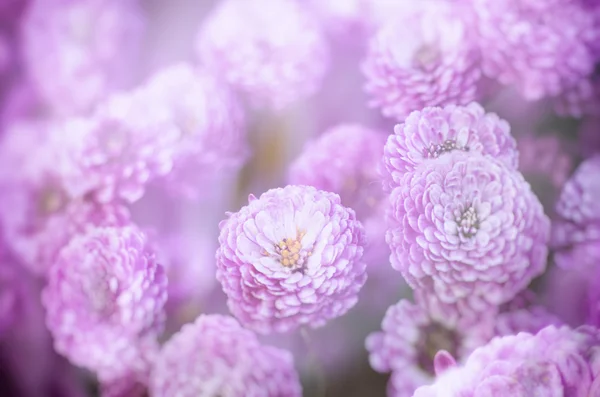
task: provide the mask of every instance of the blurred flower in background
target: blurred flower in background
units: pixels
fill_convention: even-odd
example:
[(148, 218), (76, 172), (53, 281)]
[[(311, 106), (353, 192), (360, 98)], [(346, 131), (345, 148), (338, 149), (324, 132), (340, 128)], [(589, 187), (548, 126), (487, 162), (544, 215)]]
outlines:
[(600, 203), (600, 3), (592, 0), (6, 0), (0, 2), (0, 397), (335, 397), (600, 396)]

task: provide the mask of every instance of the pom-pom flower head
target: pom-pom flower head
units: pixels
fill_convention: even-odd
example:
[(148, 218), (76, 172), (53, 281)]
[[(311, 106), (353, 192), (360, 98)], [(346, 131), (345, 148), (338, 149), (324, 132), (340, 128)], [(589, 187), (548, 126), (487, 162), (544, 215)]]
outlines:
[(291, 354), (280, 349), (261, 345), (254, 333), (241, 327), (237, 321), (229, 317), (218, 315), (202, 315), (193, 323), (186, 325), (164, 345), (153, 367), (150, 390), (153, 397), (162, 397), (179, 396), (183, 397), (200, 396), (259, 397), (301, 397), (301, 388), (297, 373), (294, 368)]
[(404, 299), (389, 308), (382, 323), (383, 331), (370, 334), (366, 341), (366, 346), (370, 353), (370, 361), (373, 368), (381, 372), (392, 372), (392, 376), (388, 385), (388, 395), (395, 397), (410, 397), (416, 388), (422, 385), (432, 383), (436, 373), (436, 356), (440, 351), (444, 351), (457, 358), (465, 357), (473, 349), (485, 343), (491, 334), (491, 322), (483, 322), (477, 325), (465, 323), (461, 324), (459, 320), (442, 312), (431, 312)]
[(363, 70), (367, 78), (366, 90), (373, 98), (370, 104), (381, 109), (384, 116), (392, 117), (402, 121), (412, 111), (421, 109), (426, 106), (443, 106), (451, 104), (463, 105), (477, 99), (477, 85), (481, 74), (478, 63), (479, 59), (476, 47), (469, 37), (469, 28), (459, 12), (455, 14), (451, 7), (460, 8), (457, 4), (450, 5), (443, 1), (429, 2), (420, 2), (420, 7), (408, 7), (396, 14), (398, 18), (393, 18), (385, 24), (372, 40), (367, 57), (363, 65)]
[(155, 74), (143, 90), (143, 95), (152, 98), (150, 102), (151, 106), (160, 107), (167, 110), (178, 134), (173, 153), (173, 169), (167, 176), (169, 186), (189, 197), (194, 197), (209, 189), (211, 182), (222, 175), (222, 171), (237, 169), (246, 158), (248, 150), (245, 140), (245, 130), (243, 109), (229, 88), (205, 71), (197, 70), (186, 64), (176, 64)]
[(27, 68), (41, 95), (56, 112), (62, 115), (87, 111), (108, 93), (130, 83), (132, 68), (140, 47), (145, 25), (138, 2), (134, 0), (37, 0), (30, 2), (23, 25), (24, 53)]
[(545, 269), (550, 222), (543, 212), (542, 206), (520, 173), (489, 157), (475, 154), (456, 153), (427, 164), (406, 175), (404, 182), (392, 192), (387, 240), (392, 250), (392, 266), (401, 272), (412, 287), (431, 293), (446, 303), (466, 302), (467, 308), (480, 310), (503, 303), (510, 299)]
[(592, 73), (596, 59), (591, 45), (598, 40), (598, 27), (594, 25), (594, 15), (584, 9), (579, 1), (561, 0), (543, 1), (521, 0), (475, 0), (473, 3), (477, 14), (478, 36), (481, 48), (483, 70), (489, 76), (498, 80), (502, 83), (516, 86), (525, 98), (535, 100), (548, 96), (555, 96), (572, 87)]
[(593, 380), (597, 373), (598, 354), (597, 349), (600, 335), (596, 329), (583, 328), (574, 330), (564, 327), (548, 326), (535, 335), (524, 333), (494, 339), (486, 345), (474, 351), (465, 362), (464, 366), (449, 369), (436, 379), (432, 386), (423, 386), (415, 392), (414, 397), (465, 397), (488, 396), (508, 397), (549, 396), (596, 396), (598, 392), (598, 382)]
[(47, 325), (54, 337), (55, 349), (76, 364), (97, 372), (100, 378), (111, 379), (121, 376), (127, 371), (147, 371), (147, 354), (151, 353), (152, 340), (162, 329), (164, 318), (163, 307), (167, 298), (167, 280), (162, 267), (154, 262), (154, 256), (148, 249), (145, 236), (133, 227), (100, 228), (74, 238), (61, 252), (48, 277), (48, 284), (43, 292), (43, 301), (47, 311)]
[(260, 198), (250, 197), (249, 204), (220, 224), (219, 248), (217, 252), (217, 277), (228, 297), (229, 308), (242, 324), (262, 333), (289, 331), (303, 325), (315, 327), (325, 324), (327, 320), (344, 314), (356, 303), (358, 293), (366, 280), (365, 265), (361, 260), (365, 243), (363, 226), (356, 219), (354, 211), (341, 205), (340, 197), (335, 194), (318, 190), (312, 187), (291, 185), (284, 188), (272, 189), (263, 194)]
[(209, 69), (221, 74), (231, 84), (249, 96), (251, 102), (258, 106), (281, 108), (296, 100), (312, 95), (320, 86), (329, 62), (329, 55), (326, 41), (317, 24), (301, 4), (293, 0), (223, 0), (209, 16), (199, 34), (197, 50), (200, 61)]
[(384, 161), (385, 165), (384, 180), (384, 188), (390, 190), (401, 183), (405, 173), (413, 171), (418, 165), (441, 157), (453, 152), (466, 152), (486, 155), (500, 160), (510, 167), (516, 169), (518, 162), (518, 153), (516, 147), (516, 142), (510, 134), (510, 125), (493, 113), (486, 113), (482, 106), (476, 103), (472, 103), (467, 106), (428, 107), (418, 111), (412, 112), (405, 122), (396, 126), (394, 134), (389, 137), (384, 150)]

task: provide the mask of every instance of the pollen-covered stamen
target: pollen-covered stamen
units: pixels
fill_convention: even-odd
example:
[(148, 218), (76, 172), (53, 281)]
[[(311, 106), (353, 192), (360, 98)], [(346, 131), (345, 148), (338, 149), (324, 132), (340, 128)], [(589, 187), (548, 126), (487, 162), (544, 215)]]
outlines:
[(293, 239), (284, 238), (282, 241), (275, 245), (275, 250), (279, 256), (279, 261), (284, 267), (294, 269), (302, 268), (306, 262), (307, 259), (311, 254), (313, 252), (303, 249), (301, 241), (307, 232), (302, 231), (298, 231), (297, 236)]
[(458, 335), (453, 331), (437, 323), (432, 323), (421, 329), (421, 336), (416, 346), (418, 351), (417, 360), (419, 367), (430, 374), (435, 375), (434, 364), (434, 359), (437, 352), (441, 350), (444, 350), (448, 352), (455, 358), (459, 341)]
[(473, 206), (469, 206), (466, 210), (461, 213), (456, 217), (456, 221), (458, 228), (459, 233), (464, 237), (468, 238), (472, 237), (476, 234), (479, 229), (480, 225), (480, 221), (477, 213)]
[(454, 140), (446, 140), (440, 144), (432, 144), (428, 148), (424, 150), (424, 156), (427, 158), (438, 158), (441, 154), (447, 153), (458, 150), (465, 151), (469, 151), (469, 146), (461, 146)]

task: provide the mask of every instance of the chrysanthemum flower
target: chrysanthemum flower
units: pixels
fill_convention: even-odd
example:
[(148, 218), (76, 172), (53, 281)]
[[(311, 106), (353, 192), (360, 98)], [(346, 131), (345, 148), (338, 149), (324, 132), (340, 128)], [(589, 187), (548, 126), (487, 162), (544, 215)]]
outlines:
[(396, 126), (394, 134), (389, 137), (384, 150), (385, 171), (383, 176), (385, 189), (390, 191), (401, 183), (405, 173), (412, 171), (420, 164), (434, 160), (453, 152), (464, 152), (480, 154), (498, 159), (511, 168), (517, 168), (518, 162), (518, 153), (516, 147), (516, 142), (510, 133), (510, 127), (508, 123), (493, 113), (486, 113), (482, 106), (476, 103), (472, 103), (467, 106), (428, 107), (420, 111), (412, 112), (405, 122)]
[(72, 198), (66, 193), (61, 173), (68, 164), (61, 164), (61, 158), (65, 157), (64, 148), (66, 139), (60, 139), (61, 130), (45, 122), (21, 122), (12, 124), (0, 142), (0, 224), (8, 247), (24, 266), (37, 275), (44, 275), (54, 262), (59, 251), (74, 236), (99, 226), (114, 226), (127, 224), (130, 215), (126, 208), (116, 203), (99, 204), (84, 198)]
[(148, 250), (145, 236), (134, 227), (100, 228), (77, 236), (61, 251), (57, 260), (49, 272), (48, 283), (41, 296), (47, 312), (46, 323), (54, 338), (55, 349), (75, 364), (96, 372), (102, 380), (120, 378), (124, 373), (133, 372), (143, 375), (156, 348), (154, 339), (161, 330), (164, 319), (163, 307), (167, 298), (167, 280), (162, 267), (155, 262), (153, 254)]
[(134, 0), (33, 0), (27, 10), (22, 27), (23, 33), (23, 51), (27, 69), (45, 101), (59, 114), (64, 115), (90, 110), (92, 106), (114, 89), (121, 88), (130, 82), (145, 24), (138, 2)]
[(596, 59), (590, 44), (598, 40), (599, 29), (594, 26), (594, 17), (576, 2), (569, 0), (553, 0), (549, 1), (529, 0), (508, 0), (504, 1), (486, 0), (474, 0), (474, 4), (484, 71), (489, 77), (498, 79), (501, 83), (517, 87), (525, 98), (535, 100), (548, 96), (555, 96), (576, 84), (592, 73)]
[(272, 347), (261, 345), (254, 333), (241, 327), (233, 318), (219, 315), (202, 315), (193, 323), (186, 325), (164, 345), (152, 369), (150, 393), (155, 397), (182, 396), (275, 397), (301, 397), (301, 386), (293, 364), (293, 358), (288, 352)]
[(411, 286), (436, 296), (443, 302), (451, 304), (463, 302), (473, 310), (485, 310), (486, 305), (496, 306), (509, 300), (545, 269), (550, 223), (540, 203), (520, 173), (493, 158), (472, 153), (454, 153), (422, 166), (406, 176), (403, 183), (392, 192), (387, 240), (392, 250), (391, 261), (393, 267), (401, 272)]
[(525, 333), (493, 339), (491, 342), (472, 353), (463, 366), (450, 369), (437, 378), (433, 385), (420, 387), (415, 393), (413, 397), (464, 397), (487, 396), (507, 397), (546, 396), (594, 396), (600, 391), (597, 374), (598, 353), (597, 348), (600, 338), (597, 329), (585, 328), (574, 330), (564, 327), (548, 326), (535, 335)]
[(200, 61), (209, 69), (221, 75), (236, 88), (248, 94), (251, 102), (258, 106), (281, 108), (296, 100), (308, 97), (318, 90), (327, 69), (329, 58), (327, 43), (317, 23), (302, 5), (294, 0), (256, 0), (250, 3), (244, 0), (224, 0), (217, 5), (200, 31), (197, 44), (197, 51)]
[(402, 300), (389, 308), (382, 323), (382, 332), (371, 333), (366, 341), (366, 346), (370, 353), (370, 362), (372, 367), (379, 372), (392, 372), (392, 377), (388, 386), (388, 396), (395, 397), (410, 397), (416, 388), (423, 385), (432, 383), (436, 374), (434, 360), (437, 353), (443, 350), (458, 358), (465, 357), (475, 348), (486, 343), (491, 334), (492, 324), (484, 321), (480, 324), (468, 324), (447, 316), (442, 312), (430, 312), (419, 305), (410, 302), (406, 300)]
[(205, 71), (195, 70), (190, 66), (182, 63), (161, 70), (152, 77), (143, 90), (143, 94), (152, 106), (160, 107), (167, 111), (179, 135), (173, 153), (173, 170), (166, 176), (169, 189), (193, 197), (210, 190), (211, 182), (223, 175), (221, 171), (236, 170), (248, 156), (248, 149), (245, 137), (245, 122), (243, 109), (229, 89)]
[(384, 196), (378, 174), (386, 138), (386, 134), (355, 124), (342, 124), (331, 128), (314, 140), (308, 143), (299, 157), (291, 164), (288, 175), (288, 183), (299, 185), (309, 185), (321, 190), (332, 192), (340, 195), (342, 204), (353, 209), (356, 213), (357, 219), (365, 225), (368, 243), (365, 255), (377, 261), (390, 255), (385, 243), (384, 207), (388, 204)]
[(560, 219), (554, 222), (552, 230), (552, 245), (556, 249), (555, 260), (558, 266), (583, 269), (591, 267), (597, 268), (596, 260), (599, 256), (598, 250), (594, 248), (600, 244), (600, 210), (596, 199), (600, 196), (600, 155), (595, 155), (582, 163), (564, 187), (556, 207), (556, 212)]
[(402, 121), (413, 111), (421, 109), (427, 106), (465, 105), (477, 99), (477, 85), (481, 76), (478, 51), (471, 37), (469, 26), (456, 8), (461, 8), (443, 1), (429, 2), (420, 2), (421, 7), (405, 10), (385, 24), (372, 40), (363, 68), (367, 79), (366, 90), (372, 97), (370, 105), (381, 109), (384, 116), (395, 118)]
[(217, 252), (217, 277), (228, 297), (229, 308), (242, 324), (262, 333), (285, 332), (304, 325), (315, 327), (322, 326), (330, 319), (342, 315), (356, 304), (358, 292), (366, 281), (365, 265), (362, 259), (365, 242), (364, 230), (353, 210), (343, 206), (337, 194), (317, 190), (312, 187), (291, 185), (286, 187), (269, 190), (258, 198), (250, 195), (249, 204), (220, 224), (219, 248)]
[(73, 147), (68, 153), (73, 166), (67, 170), (65, 185), (70, 195), (76, 197), (91, 195), (98, 201), (104, 203), (119, 199), (131, 202), (139, 200), (143, 195), (146, 187), (150, 182), (168, 174), (173, 169), (174, 153), (180, 132), (171, 121), (171, 114), (167, 108), (154, 106), (151, 98), (142, 89), (112, 96), (100, 105), (92, 116), (88, 118), (69, 119), (64, 126), (64, 133), (74, 140)]

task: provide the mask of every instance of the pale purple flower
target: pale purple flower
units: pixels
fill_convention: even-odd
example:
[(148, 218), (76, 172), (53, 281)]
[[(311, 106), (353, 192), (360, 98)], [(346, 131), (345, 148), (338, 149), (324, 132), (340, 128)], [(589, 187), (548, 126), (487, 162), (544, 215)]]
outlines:
[(363, 64), (363, 71), (367, 79), (366, 90), (372, 98), (370, 105), (381, 109), (383, 115), (402, 121), (413, 111), (421, 109), (426, 106), (465, 105), (478, 98), (477, 87), (481, 74), (479, 67), (479, 54), (468, 25), (458, 6), (443, 1), (429, 2), (420, 2), (421, 7), (415, 7), (396, 14), (380, 30), (371, 41), (368, 53)]
[(511, 168), (517, 168), (518, 162), (518, 153), (516, 147), (516, 142), (510, 133), (510, 127), (508, 123), (493, 113), (486, 113), (482, 106), (476, 103), (472, 103), (466, 106), (429, 107), (419, 111), (412, 112), (405, 122), (396, 126), (393, 135), (389, 136), (384, 151), (384, 160), (385, 168), (383, 174), (385, 190), (390, 191), (401, 183), (405, 173), (412, 171), (421, 164), (432, 161), (453, 152), (475, 153), (498, 159)]
[(33, 81), (39, 89), (41, 95), (57, 114), (64, 115), (88, 111), (100, 100), (112, 91), (130, 84), (139, 49), (145, 28), (145, 21), (137, 0), (35, 0), (28, 7), (22, 26), (25, 65)]
[(181, 131), (172, 122), (170, 110), (155, 106), (152, 97), (146, 94), (143, 88), (126, 93), (120, 93), (110, 97), (99, 106), (92, 116), (85, 118), (69, 119), (64, 124), (64, 133), (73, 141), (68, 155), (73, 166), (65, 171), (65, 186), (70, 195), (76, 197), (91, 195), (98, 201), (105, 203), (119, 198), (129, 202), (134, 202), (140, 199), (149, 183), (169, 173), (173, 169), (174, 155)]
[(150, 392), (153, 397), (187, 396), (270, 397), (300, 397), (302, 393), (298, 375), (294, 368), (292, 355), (284, 350), (262, 345), (254, 333), (241, 327), (237, 321), (230, 317), (218, 315), (202, 315), (193, 323), (186, 325), (164, 345), (152, 369)]
[(7, 246), (23, 265), (37, 275), (44, 275), (54, 262), (59, 251), (74, 236), (99, 226), (114, 226), (126, 224), (129, 219), (128, 210), (121, 205), (113, 202), (102, 205), (84, 198), (72, 198), (66, 193), (62, 176), (62, 171), (69, 163), (61, 163), (65, 155), (60, 135), (62, 131), (51, 123), (27, 121), (11, 124), (0, 143), (0, 226), (3, 230)]
[(321, 190), (332, 192), (340, 195), (342, 204), (353, 209), (356, 213), (357, 218), (365, 226), (368, 243), (365, 253), (365, 260), (369, 263), (374, 262), (385, 262), (390, 253), (385, 243), (385, 232), (384, 211), (387, 204), (378, 175), (386, 137), (384, 133), (356, 124), (342, 124), (330, 128), (316, 139), (307, 143), (299, 157), (291, 164), (288, 174), (288, 183), (299, 185), (309, 185)]
[(429, 311), (421, 306), (406, 300), (402, 300), (389, 308), (382, 323), (382, 331), (373, 333), (366, 338), (366, 347), (370, 354), (369, 358), (372, 368), (380, 372), (392, 372), (392, 377), (388, 385), (388, 397), (410, 397), (417, 387), (432, 383), (436, 374), (435, 367), (435, 356), (440, 351), (445, 351), (459, 359), (465, 357), (475, 348), (486, 343), (491, 335), (492, 323), (483, 321), (479, 324), (475, 323), (467, 323), (448, 316), (442, 311)]
[(526, 333), (496, 338), (470, 355), (463, 366), (452, 368), (440, 375), (432, 386), (422, 386), (414, 393), (414, 397), (478, 397), (482, 396), (513, 397), (545, 396), (549, 397), (572, 396), (595, 396), (600, 390), (600, 378), (598, 378), (598, 362), (599, 358), (597, 346), (600, 341), (600, 336), (597, 329), (585, 328), (575, 330), (565, 327), (548, 326), (535, 335)]
[(549, 96), (556, 96), (578, 83), (592, 73), (596, 58), (590, 45), (598, 39), (599, 28), (594, 25), (594, 17), (576, 2), (569, 0), (507, 0), (503, 1), (489, 0), (474, 0), (473, 4), (477, 15), (478, 37), (480, 43), (484, 73), (504, 84), (515, 86), (526, 99), (535, 100)]
[(391, 209), (389, 213), (389, 228), (386, 238), (392, 250), (391, 261), (393, 267), (401, 272), (412, 287), (433, 295), (448, 304), (464, 303), (466, 308), (479, 311), (501, 304), (509, 300), (545, 269), (550, 225), (540, 203), (521, 174), (489, 156), (458, 152), (427, 163), (406, 175), (403, 182), (391, 194)]
[(243, 109), (229, 88), (205, 71), (197, 70), (182, 62), (162, 70), (153, 75), (143, 90), (143, 94), (152, 106), (164, 108), (170, 114), (170, 118), (178, 132), (178, 136), (173, 153), (173, 169), (167, 176), (168, 190), (182, 193), (189, 197), (195, 197), (207, 191), (222, 175), (223, 171), (236, 171), (246, 159), (249, 151), (245, 136), (245, 121)]
[(318, 24), (303, 5), (293, 0), (257, 0), (250, 2), (243, 0), (223, 0), (217, 4), (200, 30), (196, 48), (201, 63), (209, 69), (217, 73), (239, 90), (247, 94), (253, 104), (260, 107), (282, 108), (297, 100), (310, 96), (318, 90), (328, 67), (329, 52), (325, 38)]
[(219, 248), (217, 252), (217, 277), (228, 297), (228, 306), (242, 324), (262, 333), (285, 332), (304, 326), (316, 327), (324, 325), (328, 320), (345, 314), (357, 301), (359, 291), (366, 281), (366, 267), (362, 259), (365, 243), (364, 228), (356, 218), (354, 211), (343, 206), (337, 194), (317, 190), (313, 187), (291, 185), (284, 188), (271, 189), (259, 197), (249, 196), (249, 204), (220, 223)]
[[(600, 208), (597, 201), (600, 196), (600, 155), (596, 155), (582, 162), (571, 178), (565, 185), (556, 206), (556, 212), (559, 218), (553, 225), (552, 232), (552, 245), (556, 249), (555, 260), (559, 266), (570, 267), (586, 268), (590, 266), (597, 267), (594, 258), (598, 258), (598, 253), (593, 247), (600, 243)], [(591, 253), (595, 255), (587, 256)]]
[(164, 319), (164, 307), (167, 297), (167, 280), (162, 266), (155, 262), (154, 255), (148, 248), (145, 235), (133, 226), (117, 228), (98, 228), (85, 234), (78, 235), (61, 251), (56, 262), (50, 270), (47, 284), (41, 296), (46, 310), (46, 323), (54, 338), (55, 349), (75, 364), (96, 372), (100, 379), (107, 381), (120, 378), (124, 373), (133, 372), (143, 378), (157, 348), (155, 338), (162, 328)]

